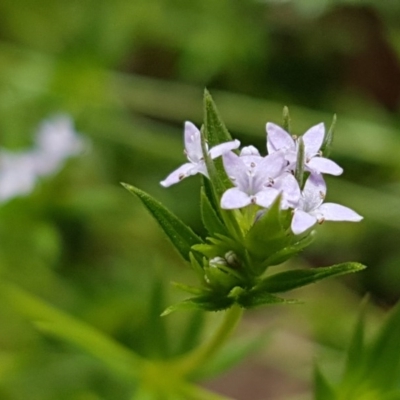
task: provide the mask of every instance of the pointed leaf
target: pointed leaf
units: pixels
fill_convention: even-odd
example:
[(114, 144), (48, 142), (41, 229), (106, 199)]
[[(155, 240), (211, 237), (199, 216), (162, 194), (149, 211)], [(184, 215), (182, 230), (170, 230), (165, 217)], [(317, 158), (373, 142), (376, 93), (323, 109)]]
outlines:
[(204, 289), (201, 289), (201, 288), (189, 285), (187, 285), (177, 282), (172, 282), (172, 285), (177, 288), (185, 292), (196, 295), (201, 295), (205, 293)]
[(399, 303), (392, 309), (388, 318), (380, 330), (374, 342), (371, 347), (366, 365), (367, 370), (369, 371), (368, 378), (370, 381), (374, 382), (375, 386), (382, 390), (394, 389), (398, 384), (400, 377), (400, 355), (399, 348), (400, 326), (400, 303)]
[(209, 92), (206, 89), (204, 92), (204, 101), (205, 123), (207, 135), (207, 140), (211, 148), (212, 147), (219, 144), (224, 142), (231, 141), (232, 138), (220, 116), (216, 106)]
[(266, 342), (270, 336), (269, 332), (267, 333), (263, 333), (254, 338), (245, 340), (242, 338), (228, 342), (212, 359), (196, 372), (195, 377), (197, 379), (209, 379), (218, 375), (240, 363), (253, 354), (257, 353), (260, 350), (265, 347)]
[(315, 365), (314, 370), (314, 400), (334, 400), (338, 397), (335, 394), (334, 390), (330, 384), (322, 373), (317, 365)]
[(190, 298), (169, 307), (160, 315), (165, 316), (171, 313), (176, 311), (187, 310), (193, 310), (216, 311), (220, 311), (230, 307), (233, 304), (234, 300), (230, 298), (226, 297), (217, 297), (213, 294), (208, 295), (202, 295), (195, 297)]
[(364, 342), (365, 330), (366, 301), (365, 300), (362, 306), (361, 311), (356, 324), (349, 347), (347, 351), (347, 357), (346, 364), (343, 381), (350, 381), (350, 384), (353, 386), (358, 383), (360, 379), (364, 379), (360, 375), (365, 364), (366, 350)]
[(355, 272), (360, 271), (366, 268), (363, 264), (348, 262), (328, 267), (309, 269), (290, 270), (267, 277), (257, 286), (271, 293), (275, 293), (284, 292), (316, 282), (323, 279)]
[(286, 132), (290, 133), (291, 129), (291, 121), (289, 112), (289, 108), (286, 106), (284, 106), (283, 111), (283, 128)]
[(335, 114), (334, 113), (331, 125), (329, 129), (324, 138), (323, 145), (322, 143), (321, 150), (323, 152), (324, 157), (329, 157), (332, 147), (333, 140), (334, 136), (334, 133), (337, 121), (337, 115)]
[(126, 376), (131, 380), (140, 372), (142, 365), (142, 358), (138, 356), (133, 352), (95, 328), (54, 307), (32, 294), (10, 283), (3, 280), (0, 285), (0, 297), (2, 302), (6, 301), (21, 315), (33, 322), (41, 331), (52, 336), (70, 343), (82, 349), (95, 357), (112, 369), (116, 370), (122, 376)]
[(228, 233), (225, 226), (219, 217), (216, 211), (213, 207), (208, 198), (205, 192), (204, 186), (201, 190), (201, 214), (203, 223), (210, 235), (214, 235), (218, 233), (224, 235), (228, 235)]
[(130, 192), (139, 198), (147, 209), (153, 216), (169, 238), (172, 243), (185, 260), (189, 261), (190, 259), (189, 255), (191, 247), (195, 244), (202, 243), (202, 239), (198, 236), (186, 225), (177, 217), (159, 202), (145, 192), (128, 184), (122, 183), (123, 186)]
[(315, 239), (315, 232), (311, 231), (308, 235), (292, 245), (290, 245), (279, 251), (275, 253), (266, 260), (263, 263), (264, 268), (280, 264), (297, 254), (305, 248), (309, 246)]
[(273, 304), (293, 304), (298, 302), (295, 300), (287, 300), (276, 296), (265, 291), (259, 290), (253, 290), (249, 291), (245, 291), (237, 298), (236, 302), (241, 306), (245, 308), (254, 308), (262, 305)]
[(153, 285), (148, 302), (148, 309), (146, 315), (147, 319), (146, 328), (144, 331), (145, 349), (147, 358), (166, 358), (168, 355), (168, 342), (166, 320), (160, 317), (160, 315), (164, 308), (166, 303), (165, 296), (165, 289), (164, 282), (160, 277), (156, 277), (153, 283)]
[(301, 189), (303, 188), (304, 177), (305, 157), (305, 147), (304, 142), (302, 137), (300, 136), (297, 140), (298, 147), (297, 156), (296, 162), (295, 177)]
[(253, 256), (259, 260), (265, 260), (275, 253), (281, 250), (286, 246), (289, 239), (281, 225), (280, 195), (278, 198), (264, 214), (256, 221), (254, 223), (245, 238), (246, 246), (251, 256)]
[(205, 320), (205, 313), (200, 310), (195, 310), (190, 317), (187, 323), (185, 331), (180, 339), (180, 343), (179, 350), (178, 354), (182, 354), (192, 350), (200, 343), (201, 335), (204, 326)]

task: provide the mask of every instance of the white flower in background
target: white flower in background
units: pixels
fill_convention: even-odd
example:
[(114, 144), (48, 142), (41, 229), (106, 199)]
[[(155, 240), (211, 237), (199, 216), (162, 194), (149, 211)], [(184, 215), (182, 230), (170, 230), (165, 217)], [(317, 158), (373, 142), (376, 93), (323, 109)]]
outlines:
[(3, 149), (4, 150), (0, 150), (0, 201), (5, 201), (14, 197), (29, 194), (34, 188), (36, 181), (36, 163), (37, 161), (33, 152), (24, 152), (14, 153)]
[(73, 123), (71, 118), (64, 115), (60, 115), (43, 122), (38, 131), (35, 140), (35, 146), (27, 151), (13, 152), (4, 149), (0, 149), (0, 201), (6, 201), (18, 196), (26, 195), (33, 191), (39, 177), (47, 176), (55, 173), (61, 169), (65, 161), (70, 157), (79, 154), (85, 147), (85, 141), (76, 132), (73, 127)]
[(36, 138), (36, 148), (34, 151), (37, 157), (36, 170), (39, 175), (48, 175), (57, 172), (62, 166), (65, 160), (84, 151), (85, 145), (84, 140), (75, 132), (72, 119), (66, 115), (59, 115), (43, 122), (39, 128)]

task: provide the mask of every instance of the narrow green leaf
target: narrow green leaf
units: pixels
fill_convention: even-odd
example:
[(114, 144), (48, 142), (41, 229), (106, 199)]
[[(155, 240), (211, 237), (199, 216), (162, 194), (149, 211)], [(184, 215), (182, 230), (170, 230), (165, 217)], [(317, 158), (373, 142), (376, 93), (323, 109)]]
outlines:
[(285, 247), (288, 243), (288, 237), (285, 233), (285, 229), (283, 229), (281, 224), (280, 195), (278, 198), (264, 214), (255, 222), (245, 237), (246, 246), (251, 256), (252, 256), (259, 260), (264, 260), (268, 258)]
[(257, 286), (271, 293), (276, 293), (288, 291), (300, 287), (316, 282), (323, 279), (355, 272), (360, 271), (366, 268), (364, 265), (353, 262), (349, 262), (345, 263), (339, 264), (333, 266), (313, 269), (303, 269), (287, 271), (267, 277)]
[(210, 202), (205, 192), (204, 186), (201, 190), (201, 214), (203, 223), (210, 235), (214, 235), (218, 233), (224, 235), (228, 235), (228, 233), (225, 226), (219, 217), (217, 213)]
[(337, 121), (337, 115), (335, 114), (334, 113), (331, 125), (329, 129), (324, 138), (323, 145), (322, 143), (321, 150), (325, 157), (329, 157), (332, 147), (333, 140), (334, 136), (334, 133)]
[(263, 267), (274, 266), (282, 263), (297, 254), (305, 248), (309, 246), (315, 239), (315, 234), (313, 230), (312, 232), (297, 242), (293, 244), (288, 246), (281, 250), (273, 254), (267, 259), (263, 263)]
[(347, 357), (345, 370), (344, 375), (344, 381), (350, 380), (354, 386), (354, 380), (358, 380), (360, 372), (365, 363), (366, 350), (364, 342), (365, 330), (365, 320), (366, 306), (366, 302), (364, 299), (364, 303), (362, 306), (361, 311), (356, 324), (350, 343), (349, 347), (347, 351)]
[(234, 303), (233, 299), (226, 297), (217, 297), (212, 294), (208, 295), (202, 295), (190, 298), (180, 302), (167, 308), (160, 316), (165, 316), (171, 313), (176, 311), (187, 310), (193, 310), (216, 311), (220, 311), (230, 307)]
[(250, 291), (245, 291), (235, 300), (239, 305), (245, 308), (254, 308), (262, 305), (273, 304), (293, 304), (298, 302), (291, 299), (289, 300), (278, 297), (265, 291), (259, 290), (252, 290)]
[(177, 288), (185, 292), (196, 295), (200, 295), (204, 294), (204, 289), (201, 289), (201, 288), (189, 285), (187, 285), (177, 282), (172, 282), (172, 285)]
[(205, 313), (200, 310), (195, 310), (190, 317), (187, 322), (185, 330), (180, 340), (180, 344), (178, 354), (183, 354), (192, 350), (199, 345), (201, 338), (201, 334), (204, 326), (205, 320)]
[(286, 132), (290, 133), (291, 129), (291, 121), (289, 112), (289, 108), (286, 106), (284, 106), (283, 111), (283, 129), (287, 131)]
[(220, 116), (217, 108), (209, 92), (205, 88), (204, 95), (204, 109), (205, 117), (206, 137), (210, 147), (212, 147), (218, 144), (233, 140), (230, 134)]
[(156, 220), (168, 237), (172, 243), (185, 260), (190, 261), (190, 257), (189, 254), (192, 246), (199, 243), (202, 243), (202, 239), (197, 235), (190, 228), (158, 201), (143, 191), (126, 183), (121, 184), (130, 192), (139, 198), (147, 209)]
[(165, 289), (164, 282), (161, 278), (157, 277), (154, 280), (148, 303), (148, 310), (146, 314), (147, 323), (146, 324), (146, 328), (144, 334), (146, 356), (149, 358), (166, 358), (168, 355), (168, 339), (166, 321), (165, 319), (160, 317), (160, 315), (164, 308), (166, 303), (165, 296)]
[(134, 353), (95, 328), (83, 322), (48, 304), (34, 295), (27, 292), (20, 288), (9, 283), (2, 282), (0, 285), (0, 298), (12, 306), (19, 314), (28, 319), (43, 332), (73, 344), (100, 360), (106, 365), (131, 381), (135, 378), (141, 369), (142, 359)]
[(216, 376), (232, 368), (240, 363), (253, 354), (257, 353), (260, 350), (265, 347), (266, 343), (270, 336), (269, 332), (267, 333), (263, 333), (254, 338), (245, 340), (242, 338), (228, 342), (212, 359), (196, 372), (195, 377), (197, 379), (208, 379)]
[(391, 311), (388, 318), (380, 330), (371, 347), (366, 364), (366, 368), (369, 372), (368, 379), (374, 382), (376, 388), (383, 390), (393, 389), (397, 386), (400, 379), (400, 355), (399, 348), (400, 326), (400, 302)]
[(334, 400), (337, 398), (335, 392), (333, 388), (322, 373), (317, 365), (315, 365), (314, 370), (314, 400)]
[(298, 183), (300, 188), (303, 188), (304, 177), (305, 155), (305, 147), (304, 142), (302, 137), (300, 136), (297, 140), (297, 147), (298, 147), (296, 163), (295, 177)]

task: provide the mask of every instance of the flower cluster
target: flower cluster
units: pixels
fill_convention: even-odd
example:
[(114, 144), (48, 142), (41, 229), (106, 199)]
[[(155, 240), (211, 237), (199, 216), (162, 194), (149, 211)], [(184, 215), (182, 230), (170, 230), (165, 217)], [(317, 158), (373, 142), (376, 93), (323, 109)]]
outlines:
[[(291, 136), (287, 131), (272, 123), (267, 124), (267, 155), (263, 156), (253, 145), (240, 149), (240, 142), (233, 139), (220, 116), (211, 95), (205, 90), (204, 99), (204, 124), (200, 130), (190, 122), (186, 122), (184, 131), (185, 153), (188, 161), (169, 175), (160, 184), (166, 188), (192, 175), (201, 174), (200, 208), (202, 221), (207, 232), (202, 238), (162, 204), (150, 195), (135, 187), (124, 183), (123, 186), (139, 199), (155, 219), (181, 256), (189, 263), (199, 279), (200, 285), (195, 287), (177, 283), (178, 287), (194, 296), (168, 308), (163, 315), (177, 310), (191, 308), (213, 311), (227, 309), (236, 304), (243, 308), (250, 308), (262, 305), (293, 302), (276, 295), (330, 277), (359, 271), (365, 268), (362, 264), (349, 262), (327, 267), (307, 269), (295, 269), (273, 274), (265, 273), (272, 267), (279, 265), (295, 256), (312, 243), (316, 225), (326, 220), (337, 221), (360, 221), (362, 217), (349, 208), (333, 203), (324, 203), (327, 188), (322, 174), (340, 175), (343, 169), (326, 157), (332, 142), (333, 125), (325, 136), (324, 124), (315, 125), (300, 137)], [(284, 125), (289, 126), (289, 115), (286, 107), (284, 113)]]
[[(239, 155), (234, 152), (241, 144), (236, 140), (220, 144), (207, 151), (212, 160), (222, 155), (224, 169), (233, 186), (223, 193), (220, 202), (220, 207), (227, 210), (240, 209), (253, 205), (258, 206), (258, 211), (270, 208), (280, 195), (280, 207), (283, 211), (291, 208), (293, 215), (291, 222), (291, 230), (295, 235), (299, 235), (311, 229), (316, 224), (326, 221), (359, 221), (363, 218), (351, 209), (335, 203), (323, 203), (327, 192), (323, 174), (340, 175), (343, 171), (341, 167), (329, 159), (324, 157), (321, 150), (325, 137), (325, 129), (322, 123), (312, 127), (303, 135), (299, 137), (292, 136), (278, 125), (271, 123), (266, 123), (268, 155), (263, 157), (253, 145), (242, 148)], [(190, 122), (186, 122), (184, 135), (185, 143), (185, 153), (189, 162), (183, 165), (169, 175), (161, 184), (167, 187), (180, 181), (188, 176), (200, 173), (208, 177), (206, 165), (203, 155), (200, 131)]]
[(15, 197), (28, 194), (33, 190), (39, 178), (51, 175), (57, 172), (62, 166), (67, 158), (79, 154), (85, 147), (85, 142), (74, 130), (72, 121), (69, 116), (59, 115), (43, 122), (39, 128), (35, 138), (35, 146), (27, 151), (15, 152), (11, 152), (5, 149), (0, 149), (0, 201), (6, 201)]

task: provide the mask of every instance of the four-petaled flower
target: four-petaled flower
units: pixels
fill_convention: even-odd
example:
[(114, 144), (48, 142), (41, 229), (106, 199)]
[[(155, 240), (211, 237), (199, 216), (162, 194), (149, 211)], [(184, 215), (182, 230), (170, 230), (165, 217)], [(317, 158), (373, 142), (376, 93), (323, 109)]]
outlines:
[[(189, 162), (184, 164), (174, 171), (164, 180), (160, 182), (163, 187), (168, 187), (179, 182), (186, 177), (200, 173), (207, 177), (208, 175), (206, 164), (203, 155), (201, 140), (201, 133), (197, 127), (191, 122), (187, 121), (185, 124), (184, 130), (185, 154)], [(215, 159), (223, 154), (239, 147), (241, 143), (237, 140), (231, 141), (217, 145), (207, 151), (211, 159)]]
[[(344, 170), (334, 162), (326, 158), (322, 157), (320, 149), (324, 141), (325, 131), (324, 124), (321, 123), (310, 128), (302, 137), (304, 143), (305, 161), (305, 169), (313, 174), (319, 174), (324, 173), (334, 175), (340, 175)], [(267, 149), (269, 154), (279, 151), (283, 151), (288, 164), (288, 169), (293, 171), (296, 163), (298, 147), (296, 137), (293, 137), (278, 125), (270, 122), (266, 124), (267, 136)]]
[(333, 221), (345, 221), (358, 222), (363, 219), (359, 214), (347, 207), (333, 203), (323, 203), (326, 195), (326, 185), (324, 180), (321, 175), (315, 174), (311, 174), (306, 182), (298, 204), (294, 211), (291, 227), (294, 234), (298, 235), (308, 230), (317, 223), (321, 223), (326, 220)]
[[(223, 163), (228, 176), (236, 187), (227, 190), (223, 195), (221, 199), (221, 207), (225, 209), (232, 209), (241, 208), (251, 204), (256, 204), (266, 208), (270, 206), (279, 194), (279, 190), (274, 187), (276, 178), (280, 176), (285, 165), (285, 161), (282, 154), (278, 152), (274, 154), (263, 157), (256, 155), (247, 155), (245, 151), (240, 157), (231, 151), (223, 155)], [(246, 157), (253, 157), (252, 161)]]

